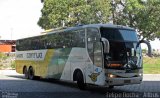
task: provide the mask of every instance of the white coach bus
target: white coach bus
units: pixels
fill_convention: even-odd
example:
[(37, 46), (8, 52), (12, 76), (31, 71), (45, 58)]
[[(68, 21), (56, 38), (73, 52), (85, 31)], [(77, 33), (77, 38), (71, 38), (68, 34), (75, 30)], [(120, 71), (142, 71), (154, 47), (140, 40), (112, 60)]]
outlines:
[(100, 86), (104, 86), (112, 88), (115, 86), (134, 84), (138, 84), (142, 82), (143, 72), (142, 53), (140, 43), (147, 43), (149, 52), (149, 55), (151, 49), (150, 44), (143, 40), (139, 41), (136, 31), (132, 28), (123, 26), (107, 24), (89, 24), (91, 25), (86, 25), (71, 27), (65, 29), (55, 30), (51, 31), (46, 34), (28, 38), (21, 39), (17, 40), (16, 45), (16, 70), (18, 73), (25, 74), (25, 78), (34, 79), (35, 77), (50, 78), (58, 79), (68, 81), (77, 81), (78, 86), (80, 89), (84, 89), (87, 83), (88, 84), (96, 85)]

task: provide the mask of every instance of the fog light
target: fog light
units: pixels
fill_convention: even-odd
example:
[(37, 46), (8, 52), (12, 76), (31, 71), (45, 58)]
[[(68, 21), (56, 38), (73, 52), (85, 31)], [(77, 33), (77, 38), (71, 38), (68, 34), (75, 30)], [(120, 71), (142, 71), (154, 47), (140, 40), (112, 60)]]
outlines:
[(117, 75), (109, 74), (108, 73), (108, 77), (111, 78), (115, 78), (116, 76)]
[(143, 74), (141, 73), (139, 73), (139, 76), (143, 76)]

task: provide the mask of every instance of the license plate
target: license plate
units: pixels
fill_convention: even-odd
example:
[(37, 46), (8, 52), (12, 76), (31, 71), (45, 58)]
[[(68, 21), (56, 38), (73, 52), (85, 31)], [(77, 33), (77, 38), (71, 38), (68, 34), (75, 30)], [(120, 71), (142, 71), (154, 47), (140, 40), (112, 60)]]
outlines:
[(124, 80), (124, 83), (131, 83), (131, 80)]

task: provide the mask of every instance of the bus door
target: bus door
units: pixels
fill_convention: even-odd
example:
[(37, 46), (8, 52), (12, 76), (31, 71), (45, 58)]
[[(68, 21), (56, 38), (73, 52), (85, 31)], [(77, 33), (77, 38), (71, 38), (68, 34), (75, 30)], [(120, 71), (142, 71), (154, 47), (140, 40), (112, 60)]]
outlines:
[[(100, 35), (98, 29), (94, 28), (88, 28), (87, 31), (87, 49), (91, 63), (91, 65), (87, 70), (91, 71), (88, 73), (89, 79), (88, 77), (88, 81), (90, 80), (92, 83), (100, 85), (100, 80), (101, 82), (100, 77), (101, 73), (102, 75), (102, 45), (100, 41)], [(87, 78), (86, 79), (87, 81)]]

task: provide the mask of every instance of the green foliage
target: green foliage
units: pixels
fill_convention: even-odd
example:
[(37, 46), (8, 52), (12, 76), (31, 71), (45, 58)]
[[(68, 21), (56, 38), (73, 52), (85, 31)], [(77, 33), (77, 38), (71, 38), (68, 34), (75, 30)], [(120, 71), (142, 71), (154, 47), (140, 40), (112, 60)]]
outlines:
[(5, 55), (2, 53), (0, 53), (0, 59)]
[(100, 23), (105, 23), (109, 21), (108, 16), (109, 18), (110, 12), (110, 7), (109, 0), (45, 0), (44, 3), (43, 9), (41, 10), (42, 14), (43, 15), (39, 18), (38, 25), (40, 26), (44, 29), (49, 29), (58, 27), (69, 26), (74, 26), (78, 24), (83, 24)]
[(145, 74), (160, 74), (160, 58), (158, 57), (151, 58), (147, 57), (144, 57), (143, 62), (143, 70)]
[(160, 0), (44, 0), (44, 5), (42, 11), (41, 9), (42, 15), (39, 19), (38, 24), (40, 26), (44, 29), (48, 29), (66, 26), (74, 26), (78, 24), (85, 24), (102, 23), (106, 23), (110, 20), (113, 20), (113, 23), (116, 24), (129, 26), (135, 28), (139, 33), (141, 39), (147, 39), (152, 40), (156, 38), (160, 38), (160, 22), (159, 24), (160, 17), (159, 12), (160, 14)]
[(11, 68), (14, 69), (15, 69), (16, 63), (15, 65), (15, 61), (14, 60), (11, 64)]
[(8, 58), (6, 54), (2, 53), (0, 53), (0, 60), (6, 60)]
[(142, 53), (147, 53), (147, 50), (146, 49), (142, 49)]
[[(138, 30), (139, 34), (143, 40), (145, 38), (148, 39), (153, 40), (155, 38), (160, 38), (160, 22), (159, 24), (160, 18), (160, 14), (159, 16), (160, 10), (160, 0), (116, 0), (116, 2), (112, 2), (113, 7), (117, 7), (112, 11), (113, 13), (114, 23), (118, 24), (125, 25), (132, 27)], [(119, 8), (122, 10), (117, 10), (118, 6), (122, 6)]]
[(12, 68), (10, 69), (15, 69), (15, 61), (14, 60), (15, 54), (10, 54), (0, 53), (0, 69), (6, 69), (10, 68), (8, 69)]
[(3, 65), (1, 63), (0, 66), (0, 71), (2, 69)]

